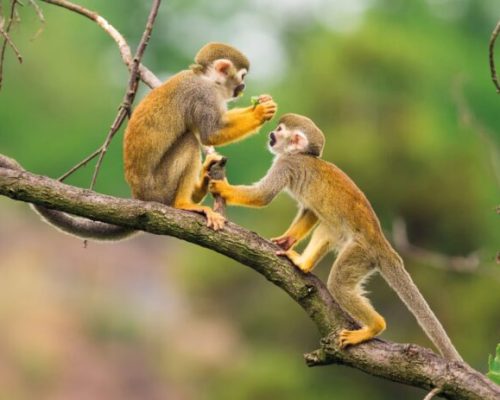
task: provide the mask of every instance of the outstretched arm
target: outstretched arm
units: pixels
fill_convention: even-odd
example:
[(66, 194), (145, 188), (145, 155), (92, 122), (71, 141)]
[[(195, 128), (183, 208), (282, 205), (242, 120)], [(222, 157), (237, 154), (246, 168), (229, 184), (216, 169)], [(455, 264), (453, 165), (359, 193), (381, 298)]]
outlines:
[(252, 185), (238, 185), (234, 186), (229, 184), (226, 180), (214, 180), (210, 182), (209, 187), (210, 192), (219, 195), (225, 199), (228, 204), (245, 206), (250, 207), (262, 207), (270, 203), (288, 183), (288, 176), (286, 167), (280, 163), (275, 163), (264, 177), (258, 182)]
[(277, 110), (277, 106), (270, 95), (263, 95), (259, 97), (260, 104), (244, 108), (238, 108), (227, 111), (223, 117), (222, 124), (222, 128), (215, 132), (207, 134), (201, 134), (201, 140), (204, 145), (211, 146), (218, 146), (228, 144), (242, 139), (255, 132), (267, 121), (273, 117)]
[(318, 220), (318, 218), (315, 213), (311, 210), (306, 208), (301, 208), (299, 212), (290, 226), (285, 233), (278, 237), (270, 239), (280, 247), (285, 250), (289, 250), (305, 237), (316, 224)]

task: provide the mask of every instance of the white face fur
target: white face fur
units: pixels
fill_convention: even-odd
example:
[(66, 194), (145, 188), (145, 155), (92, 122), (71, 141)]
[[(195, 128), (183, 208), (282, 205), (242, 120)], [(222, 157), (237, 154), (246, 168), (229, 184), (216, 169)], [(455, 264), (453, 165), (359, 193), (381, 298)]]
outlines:
[(270, 137), (269, 148), (272, 153), (277, 155), (282, 154), (297, 154), (306, 152), (309, 144), (307, 137), (303, 132), (297, 129), (289, 129), (281, 122), (274, 131), (270, 132), (269, 139)]
[(214, 82), (219, 85), (223, 95), (227, 101), (235, 100), (243, 91), (245, 87), (244, 79), (248, 71), (244, 68), (237, 70), (236, 69), (231, 61), (226, 59), (218, 59), (213, 62), (212, 66), (208, 69), (204, 75), (209, 80)]

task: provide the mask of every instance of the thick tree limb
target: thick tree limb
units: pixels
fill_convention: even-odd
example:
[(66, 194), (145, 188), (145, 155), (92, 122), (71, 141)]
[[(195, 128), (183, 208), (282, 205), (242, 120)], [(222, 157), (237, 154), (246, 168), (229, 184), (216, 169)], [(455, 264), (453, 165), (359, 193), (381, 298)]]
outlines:
[[(198, 215), (164, 206), (160, 204), (117, 198), (70, 186), (49, 178), (11, 169), (0, 168), (0, 194), (17, 200), (34, 203), (85, 217), (138, 229), (155, 234), (173, 236), (216, 251), (250, 267), (281, 288), (303, 308), (316, 325), (321, 335), (327, 337), (322, 342), (321, 349), (306, 355), (308, 365), (344, 364), (377, 376), (428, 390), (438, 387), (443, 389), (438, 395), (449, 399), (492, 400), (500, 398), (500, 388), (480, 373), (461, 362), (449, 362), (431, 351), (413, 344), (399, 344), (376, 340), (342, 351), (336, 346), (335, 335), (341, 328), (352, 326), (351, 322), (331, 297), (326, 287), (316, 276), (303, 274), (286, 260), (275, 255), (277, 248), (274, 244), (243, 228), (229, 222), (223, 231), (216, 232), (206, 227), (204, 218)], [(8, 159), (0, 155), (0, 165), (9, 165)]]

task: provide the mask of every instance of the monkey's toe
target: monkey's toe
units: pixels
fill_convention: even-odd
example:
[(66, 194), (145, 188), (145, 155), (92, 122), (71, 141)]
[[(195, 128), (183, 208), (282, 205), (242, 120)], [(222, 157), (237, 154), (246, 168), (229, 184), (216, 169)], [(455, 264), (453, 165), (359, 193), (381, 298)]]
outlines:
[(363, 328), (358, 330), (342, 330), (339, 335), (338, 343), (340, 348), (345, 348), (349, 346), (358, 344), (373, 338), (373, 334), (366, 328)]
[(211, 228), (216, 231), (217, 231), (223, 228), (225, 224), (226, 220), (224, 217), (217, 213), (213, 212), (206, 214), (207, 222), (207, 227)]

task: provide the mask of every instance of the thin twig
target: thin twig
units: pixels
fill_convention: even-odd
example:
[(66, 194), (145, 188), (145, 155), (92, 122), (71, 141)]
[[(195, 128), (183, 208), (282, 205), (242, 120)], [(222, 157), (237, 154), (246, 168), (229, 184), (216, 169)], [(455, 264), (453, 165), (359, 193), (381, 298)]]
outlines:
[(7, 34), (7, 36), (4, 36), (4, 40), (1, 47), (0, 52), (0, 91), (2, 87), (3, 75), (3, 69), (5, 57), (6, 48), (9, 41), (8, 39), (8, 35), (15, 19), (16, 11), (16, 5), (21, 3), (17, 0), (11, 0), (10, 10), (10, 14), (7, 23), (4, 29), (2, 26), (2, 30)]
[(125, 119), (130, 113), (131, 106), (135, 98), (137, 92), (139, 81), (139, 69), (140, 61), (144, 54), (146, 48), (148, 44), (161, 1), (162, 0), (153, 0), (150, 13), (147, 20), (146, 26), (133, 59), (132, 64), (129, 81), (127, 86), (127, 90), (117, 115), (108, 133), (99, 155), (99, 157), (95, 167), (90, 187), (91, 191), (93, 189), (104, 157), (107, 151), (111, 141)]
[[(112, 25), (105, 19), (96, 12), (70, 2), (65, 0), (41, 0), (47, 3), (58, 6), (77, 13), (95, 22), (115, 41), (118, 46), (122, 59), (127, 67), (131, 70), (133, 61), (131, 49), (130, 48), (122, 34)], [(141, 80), (152, 89), (161, 85), (161, 80), (157, 77), (146, 67), (142, 64), (140, 64), (139, 69)]]
[(100, 147), (91, 154), (84, 159), (73, 167), (60, 177), (59, 176), (58, 181), (63, 181), (69, 176), (73, 173), (80, 168), (84, 166), (90, 161), (96, 157), (101, 153), (102, 149), (102, 147)]
[(18, 49), (10, 37), (9, 34), (0, 27), (0, 35), (4, 37), (4, 39), (7, 43), (11, 47), (15, 54), (17, 59), (18, 59), (19, 63), (22, 63), (23, 61), (22, 55), (20, 53)]
[(29, 4), (33, 7), (41, 25), (40, 27), (32, 38), (31, 40), (35, 40), (43, 31), (45, 27), (45, 18), (42, 10), (35, 0), (29, 0)]
[(500, 32), (500, 21), (499, 21), (494, 29), (490, 38), (489, 45), (489, 61), (491, 76), (493, 83), (496, 87), (497, 93), (500, 93), (500, 83), (499, 83), (497, 75), (495, 66), (494, 53), (495, 42)]

